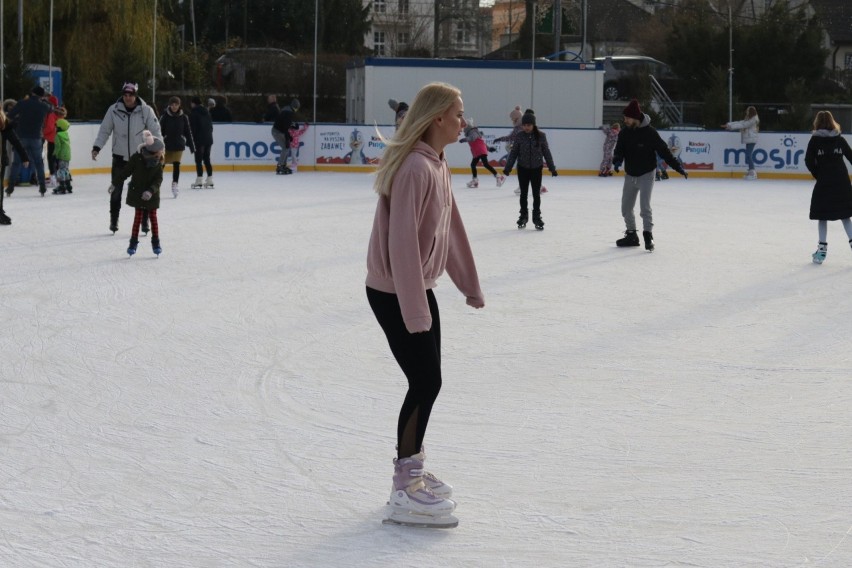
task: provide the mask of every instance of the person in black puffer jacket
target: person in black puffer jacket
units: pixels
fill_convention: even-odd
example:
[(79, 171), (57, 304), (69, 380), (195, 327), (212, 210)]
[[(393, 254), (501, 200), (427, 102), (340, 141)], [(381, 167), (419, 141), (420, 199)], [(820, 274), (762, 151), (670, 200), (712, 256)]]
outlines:
[(643, 234), (646, 250), (653, 251), (654, 245), (652, 232), (653, 226), (652, 211), (650, 203), (657, 163), (657, 154), (662, 157), (669, 166), (685, 178), (689, 177), (679, 160), (673, 156), (668, 146), (656, 130), (650, 124), (650, 117), (642, 112), (637, 100), (633, 98), (623, 112), (624, 125), (619, 134), (613, 154), (613, 168), (617, 174), (624, 163), (625, 171), (621, 209), (626, 227), (625, 236), (615, 242), (618, 247), (639, 246), (634, 208), (638, 196), (640, 200), (640, 213), (643, 223)]
[(535, 114), (529, 109), (521, 119), (522, 130), (515, 135), (503, 174), (507, 176), (511, 173), (512, 167), (517, 159), (518, 180), (520, 185), (520, 215), (517, 223), (519, 228), (525, 228), (528, 217), (528, 190), (532, 184), (533, 204), (533, 222), (537, 230), (543, 230), (544, 224), (541, 217), (540, 198), (542, 179), (543, 162), (546, 162), (549, 170), (553, 176), (558, 176), (549, 147), (546, 135), (537, 128)]

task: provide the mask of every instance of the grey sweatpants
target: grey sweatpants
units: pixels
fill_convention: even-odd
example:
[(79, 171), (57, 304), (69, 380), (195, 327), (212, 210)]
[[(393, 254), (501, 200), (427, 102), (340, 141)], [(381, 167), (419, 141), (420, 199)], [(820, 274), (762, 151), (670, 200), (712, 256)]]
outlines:
[(642, 219), (644, 231), (652, 231), (653, 225), (651, 203), (651, 195), (653, 190), (655, 170), (652, 170), (647, 173), (640, 176), (632, 176), (625, 174), (623, 188), (621, 209), (627, 230), (637, 230), (636, 221), (634, 212), (637, 196), (639, 196), (640, 202), (640, 215)]

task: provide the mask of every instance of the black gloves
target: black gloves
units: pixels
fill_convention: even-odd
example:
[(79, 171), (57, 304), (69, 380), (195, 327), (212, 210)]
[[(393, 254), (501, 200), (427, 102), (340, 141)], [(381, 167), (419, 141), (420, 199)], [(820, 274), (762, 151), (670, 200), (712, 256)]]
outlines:
[(678, 173), (686, 179), (688, 179), (688, 174), (681, 166), (680, 168), (675, 170)]
[(558, 175), (558, 174), (557, 170), (551, 170), (551, 173), (552, 177), (557, 177)]
[(503, 172), (503, 173), (505, 176), (509, 176), (511, 172), (512, 171), (508, 169), (504, 169)]
[(497, 148), (492, 146), (487, 148), (489, 152), (493, 152), (492, 153), (497, 151)]

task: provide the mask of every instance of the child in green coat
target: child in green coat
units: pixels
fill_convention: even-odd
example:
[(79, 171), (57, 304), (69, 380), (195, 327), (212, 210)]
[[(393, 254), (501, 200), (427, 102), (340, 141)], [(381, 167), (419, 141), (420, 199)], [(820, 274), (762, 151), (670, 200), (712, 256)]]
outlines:
[(146, 130), (142, 132), (143, 142), (124, 167), (115, 173), (112, 180), (112, 187), (120, 187), (127, 178), (131, 178), (128, 188), (126, 204), (135, 208), (135, 217), (129, 246), (126, 253), (131, 256), (136, 253), (139, 230), (145, 211), (149, 214), (152, 237), (151, 241), (153, 252), (159, 256), (162, 251), (159, 238), (157, 215), (160, 199), (160, 187), (163, 177), (165, 145), (162, 139), (155, 137), (150, 131)]
[(56, 161), (56, 178), (58, 182), (58, 187), (54, 189), (53, 194), (61, 194), (72, 193), (72, 188), (71, 183), (72, 179), (69, 168), (69, 164), (71, 159), (71, 147), (69, 133), (70, 124), (66, 119), (62, 118), (56, 121), (56, 131), (54, 154), (54, 158)]

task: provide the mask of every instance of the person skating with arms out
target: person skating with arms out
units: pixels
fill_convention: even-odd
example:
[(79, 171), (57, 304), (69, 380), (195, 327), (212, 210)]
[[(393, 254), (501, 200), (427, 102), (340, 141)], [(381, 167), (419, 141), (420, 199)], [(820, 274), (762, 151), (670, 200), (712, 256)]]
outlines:
[(633, 98), (623, 112), (624, 126), (619, 134), (613, 154), (613, 167), (617, 174), (624, 163), (625, 175), (622, 193), (621, 211), (626, 227), (625, 236), (615, 242), (618, 247), (626, 247), (639, 246), (634, 209), (638, 196), (640, 201), (640, 213), (643, 223), (643, 236), (646, 250), (650, 251), (654, 250), (651, 198), (656, 170), (656, 155), (658, 154), (677, 172), (685, 178), (689, 177), (681, 164), (672, 154), (667, 144), (650, 124), (650, 117), (642, 112), (637, 100)]
[(531, 112), (526, 112), (521, 119), (522, 131), (515, 136), (512, 145), (512, 149), (509, 155), (503, 174), (507, 176), (511, 173), (512, 168), (517, 160), (517, 173), (520, 186), (520, 214), (517, 222), (518, 228), (524, 228), (528, 220), (528, 193), (531, 185), (533, 198), (533, 223), (537, 230), (543, 230), (544, 224), (541, 215), (540, 202), (540, 193), (542, 185), (542, 177), (543, 163), (546, 162), (549, 170), (554, 177), (558, 175), (549, 147), (546, 135), (537, 128), (535, 115)]
[(415, 97), (404, 121), (391, 139), (387, 140), (374, 185), (379, 196), (367, 253), (366, 295), (372, 310), (386, 337), (392, 352), (408, 381), (408, 389), (399, 414), (396, 436), (397, 456), (394, 462), (393, 487), (389, 502), (390, 514), (386, 522), (444, 527), (456, 526), (458, 521), (451, 514), (455, 507), (450, 487), (424, 469), (423, 443), (432, 408), (442, 385), (440, 315), (433, 290), (437, 279), (446, 271), (469, 305), (481, 309), (484, 301), (470, 244), (452, 192), (451, 175), (444, 153), (445, 146), (456, 141), (465, 126), (463, 102), (458, 88), (442, 83), (432, 83), (422, 88)]
[(478, 188), (477, 166), (480, 162), (495, 178), (497, 187), (501, 187), (506, 177), (500, 174), (488, 163), (488, 153), (489, 149), (486, 144), (481, 132), (474, 124), (472, 118), (466, 119), (467, 124), (464, 129), (465, 136), (458, 142), (463, 143), (468, 143), (473, 157), (471, 164), (472, 179), (466, 186), (472, 188)]
[(140, 226), (143, 220), (143, 214), (147, 212), (150, 220), (152, 237), (151, 242), (153, 253), (159, 256), (162, 251), (159, 238), (159, 230), (157, 214), (160, 201), (160, 188), (163, 178), (165, 146), (162, 140), (146, 130), (142, 134), (143, 143), (139, 145), (138, 150), (122, 169), (113, 174), (113, 185), (119, 187), (126, 179), (130, 178), (127, 195), (127, 205), (135, 208), (135, 214), (132, 232), (127, 253), (131, 256), (136, 253)]
[(810, 219), (818, 221), (818, 233), (819, 241), (817, 250), (812, 256), (814, 263), (820, 264), (825, 260), (827, 252), (827, 226), (829, 220), (841, 220), (851, 247), (852, 244), (852, 188), (844, 158), (852, 164), (852, 150), (841, 134), (840, 126), (829, 111), (820, 111), (816, 114), (813, 124), (813, 132), (805, 154), (805, 164), (816, 181), (813, 189), (810, 207)]
[(746, 108), (745, 116), (743, 120), (730, 122), (722, 125), (728, 131), (739, 130), (741, 134), (741, 140), (745, 147), (745, 159), (748, 170), (743, 179), (756, 181), (757, 177), (753, 156), (755, 147), (759, 137), (759, 128), (760, 120), (756, 109), (753, 105)]

